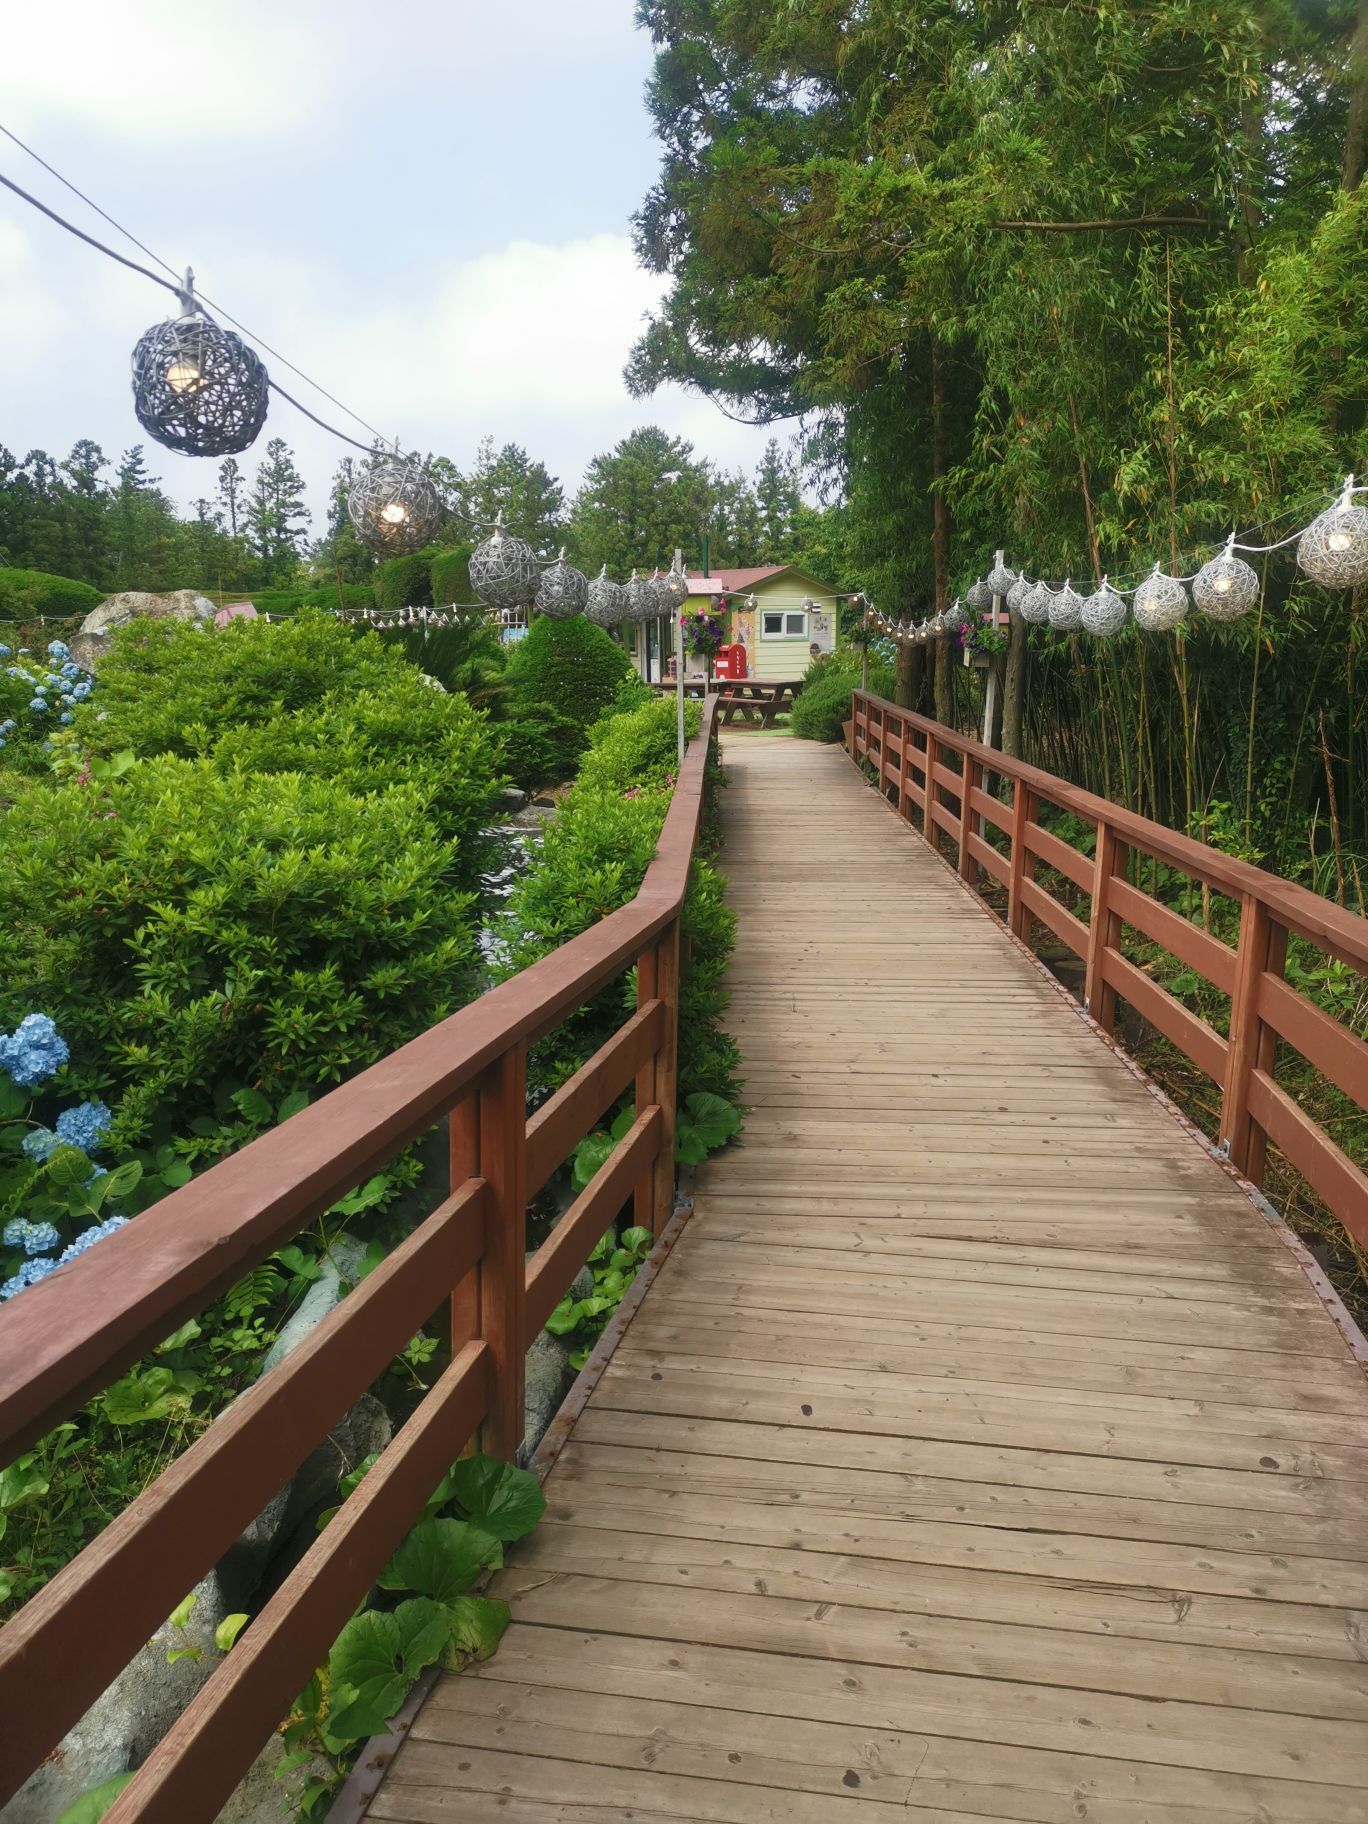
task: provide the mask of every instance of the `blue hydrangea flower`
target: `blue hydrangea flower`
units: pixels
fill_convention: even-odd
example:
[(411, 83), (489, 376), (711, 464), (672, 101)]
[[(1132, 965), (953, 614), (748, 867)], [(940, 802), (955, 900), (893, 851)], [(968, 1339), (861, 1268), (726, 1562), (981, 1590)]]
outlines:
[(0, 658), (9, 658), (12, 652), (12, 648), (6, 644), (0, 642)]
[(10, 1247), (22, 1247), (25, 1236), (31, 1226), (26, 1219), (17, 1217), (12, 1219), (4, 1226), (2, 1238), (5, 1246)]
[(4, 1229), (5, 1245), (22, 1247), (28, 1256), (36, 1257), (60, 1246), (60, 1236), (54, 1225), (49, 1222), (34, 1223), (21, 1218), (11, 1221)]
[(31, 701), (29, 706), (31, 710), (37, 713), (44, 713), (49, 707), (45, 699), (40, 696), (36, 696)]
[(8, 1300), (27, 1287), (37, 1283), (51, 1273), (59, 1263), (51, 1258), (41, 1258), (26, 1260), (16, 1274), (0, 1286), (0, 1300)]
[(74, 715), (69, 711), (64, 711), (60, 717), (61, 724), (66, 725), (71, 725), (74, 721)]
[(110, 1216), (99, 1224), (87, 1230), (73, 1241), (62, 1254), (57, 1264), (64, 1265), (77, 1258), (101, 1240), (126, 1225), (127, 1218), (119, 1216)]
[(38, 1127), (26, 1134), (22, 1142), (22, 1150), (31, 1159), (38, 1161), (46, 1161), (58, 1145), (58, 1136), (49, 1129)]
[(17, 725), (13, 718), (9, 718), (0, 724), (0, 732), (7, 733), (12, 732)]
[(48, 643), (47, 651), (52, 657), (63, 660), (69, 659), (70, 653), (68, 645), (59, 639)]
[(108, 1108), (99, 1100), (89, 1100), (60, 1114), (56, 1122), (56, 1137), (68, 1145), (75, 1146), (88, 1153), (94, 1153), (112, 1124), (112, 1116)]
[(58, 675), (53, 673), (48, 673), (44, 679), (44, 688), (49, 689), (59, 689), (62, 681)]
[(0, 1034), (0, 1067), (6, 1070), (18, 1087), (30, 1087), (53, 1075), (69, 1058), (69, 1048), (58, 1032), (50, 1016), (38, 1013), (29, 1013), (10, 1036)]

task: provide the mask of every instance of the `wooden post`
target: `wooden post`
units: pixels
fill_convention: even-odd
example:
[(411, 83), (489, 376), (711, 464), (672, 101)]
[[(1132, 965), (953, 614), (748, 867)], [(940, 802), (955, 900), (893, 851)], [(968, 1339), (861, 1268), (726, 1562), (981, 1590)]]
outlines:
[(1033, 815), (1033, 796), (1021, 778), (1014, 780), (1014, 797), (1011, 830), (1011, 851), (1009, 865), (1008, 929), (1024, 942), (1029, 928), (1027, 912), (1022, 902), (1021, 888), (1023, 880), (1032, 877), (1033, 869), (1027, 852), (1026, 827)]
[(1286, 928), (1275, 923), (1263, 902), (1252, 895), (1242, 897), (1235, 984), (1232, 998), (1229, 1041), (1220, 1126), (1220, 1140), (1233, 1165), (1255, 1184), (1262, 1184), (1266, 1153), (1266, 1135), (1248, 1113), (1248, 1091), (1254, 1069), (1272, 1072), (1276, 1050), (1276, 1036), (1257, 1015), (1260, 984), (1265, 973), (1283, 975), (1288, 937)]
[(680, 965), (680, 922), (676, 918), (638, 961), (637, 1007), (657, 997), (665, 1004), (664, 1028), (658, 1049), (643, 1065), (636, 1078), (636, 1108), (638, 1116), (654, 1104), (662, 1110), (661, 1149), (650, 1171), (638, 1183), (633, 1192), (633, 1221), (659, 1237), (674, 1208), (677, 1081), (677, 1038)]
[(934, 847), (938, 846), (937, 839), (937, 828), (933, 814), (933, 808), (936, 802), (934, 772), (937, 759), (939, 744), (934, 733), (928, 730), (925, 737), (925, 763), (923, 809), (923, 835)]
[(898, 783), (898, 812), (905, 821), (911, 822), (911, 799), (910, 795), (912, 734), (913, 732), (906, 717), (903, 718), (901, 743), (902, 749), (900, 760)]
[(1112, 881), (1125, 864), (1126, 847), (1119, 843), (1112, 825), (1102, 822), (1097, 829), (1085, 980), (1084, 1007), (1105, 1031), (1110, 1033), (1115, 1025), (1116, 993), (1104, 980), (1105, 951), (1110, 947), (1119, 947), (1122, 921), (1110, 908), (1110, 889)]
[(479, 1172), (490, 1184), (485, 1250), (480, 1272), (480, 1333), (493, 1355), (489, 1411), (481, 1430), (481, 1447), (489, 1454), (512, 1462), (522, 1441), (524, 1425), (524, 1314), (526, 1233), (525, 1054), (519, 1042), (488, 1068), (479, 1084)]
[(972, 828), (970, 799), (972, 790), (982, 784), (982, 764), (966, 754), (963, 761), (959, 856), (959, 873), (969, 886), (975, 885), (978, 877), (978, 865), (970, 855), (969, 840)]
[[(478, 1175), (480, 1164), (479, 1139), (479, 1092), (476, 1086), (467, 1092), (449, 1115), (449, 1188), (453, 1196), (467, 1179)], [(452, 1356), (480, 1334), (480, 1286), (481, 1264), (477, 1263), (452, 1290), (450, 1311)]]

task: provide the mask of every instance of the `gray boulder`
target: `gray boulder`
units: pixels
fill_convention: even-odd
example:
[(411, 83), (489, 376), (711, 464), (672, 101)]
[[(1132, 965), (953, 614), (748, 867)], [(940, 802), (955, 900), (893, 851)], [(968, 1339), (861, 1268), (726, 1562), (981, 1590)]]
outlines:
[(69, 642), (73, 658), (87, 670), (96, 671), (100, 657), (108, 650), (110, 634), (138, 618), (188, 620), (211, 628), (215, 614), (214, 604), (202, 595), (189, 589), (160, 594), (137, 591), (126, 591), (109, 596), (86, 616), (79, 631)]

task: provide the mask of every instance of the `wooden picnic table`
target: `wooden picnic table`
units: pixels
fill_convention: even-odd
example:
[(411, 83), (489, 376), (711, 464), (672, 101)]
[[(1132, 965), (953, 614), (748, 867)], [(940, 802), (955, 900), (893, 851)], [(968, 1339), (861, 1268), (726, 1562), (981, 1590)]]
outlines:
[(802, 687), (802, 680), (773, 680), (747, 679), (722, 682), (719, 691), (719, 722), (724, 727), (729, 727), (739, 718), (743, 726), (767, 729), (774, 727), (779, 715), (791, 709), (795, 698)]

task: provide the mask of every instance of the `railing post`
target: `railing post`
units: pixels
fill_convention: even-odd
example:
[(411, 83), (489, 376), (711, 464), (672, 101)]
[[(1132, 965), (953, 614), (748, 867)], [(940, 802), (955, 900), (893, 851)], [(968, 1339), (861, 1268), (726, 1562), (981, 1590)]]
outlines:
[(637, 1008), (658, 997), (664, 1004), (664, 1026), (659, 1047), (644, 1063), (636, 1078), (635, 1101), (638, 1116), (653, 1104), (661, 1107), (661, 1149), (651, 1168), (635, 1186), (633, 1194), (633, 1222), (659, 1237), (674, 1207), (677, 1080), (677, 1040), (680, 963), (680, 922), (677, 917), (637, 959)]
[[(479, 1092), (476, 1086), (469, 1089), (449, 1114), (449, 1190), (454, 1195), (463, 1183), (480, 1173), (479, 1131)], [(477, 1263), (452, 1289), (450, 1307), (452, 1355), (480, 1336), (480, 1286), (481, 1264)]]
[(902, 724), (901, 751), (898, 779), (898, 813), (906, 821), (911, 822), (910, 782), (911, 778), (911, 755), (913, 731), (905, 715)]
[(1115, 1025), (1116, 992), (1104, 979), (1105, 955), (1108, 948), (1119, 947), (1122, 920), (1110, 909), (1110, 884), (1125, 863), (1126, 850), (1109, 823), (1099, 822), (1097, 829), (1085, 980), (1084, 1006), (1105, 1032), (1111, 1033)]
[(489, 1347), (492, 1360), (492, 1381), (488, 1413), (481, 1430), (481, 1447), (492, 1456), (514, 1461), (524, 1432), (526, 1193), (525, 1051), (519, 1042), (487, 1068), (478, 1085), (478, 1132), (479, 1174), (490, 1184), (486, 1238), (479, 1280), (479, 1333)]
[(1023, 780), (1019, 777), (1014, 780), (1014, 789), (1008, 891), (1008, 929), (1020, 939), (1026, 941), (1029, 926), (1021, 890), (1023, 881), (1033, 876), (1033, 868), (1027, 852), (1026, 827), (1033, 817), (1035, 799)]
[(1259, 987), (1265, 973), (1283, 974), (1289, 933), (1274, 921), (1264, 903), (1252, 894), (1242, 897), (1238, 945), (1220, 1126), (1220, 1140), (1235, 1168), (1257, 1186), (1263, 1182), (1267, 1143), (1264, 1131), (1248, 1114), (1248, 1095), (1252, 1073), (1257, 1069), (1272, 1074), (1276, 1051), (1276, 1035), (1258, 1016)]
[(968, 885), (975, 886), (978, 876), (978, 865), (970, 855), (969, 842), (972, 826), (970, 800), (972, 791), (981, 785), (983, 773), (982, 764), (965, 753), (963, 761), (959, 850), (959, 873)]
[(933, 807), (936, 802), (934, 772), (939, 746), (936, 736), (929, 728), (925, 735), (925, 761), (923, 811), (923, 835), (934, 847), (938, 847), (937, 828), (933, 814)]

